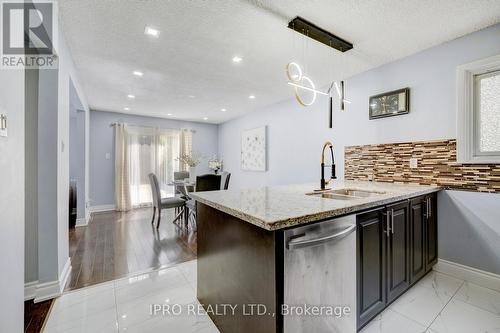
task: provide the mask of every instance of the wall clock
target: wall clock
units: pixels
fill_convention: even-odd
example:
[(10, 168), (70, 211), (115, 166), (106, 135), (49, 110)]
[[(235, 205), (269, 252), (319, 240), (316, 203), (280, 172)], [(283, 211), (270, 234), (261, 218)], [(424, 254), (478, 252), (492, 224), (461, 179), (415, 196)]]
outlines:
[(409, 88), (401, 89), (369, 97), (369, 119), (374, 119), (393, 116), (409, 113)]

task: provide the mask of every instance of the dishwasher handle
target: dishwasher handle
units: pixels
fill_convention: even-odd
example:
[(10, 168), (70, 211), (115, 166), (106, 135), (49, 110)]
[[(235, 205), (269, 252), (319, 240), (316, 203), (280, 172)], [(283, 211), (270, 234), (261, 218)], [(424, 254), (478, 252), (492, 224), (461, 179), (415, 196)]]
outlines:
[(331, 234), (325, 234), (321, 235), (317, 238), (304, 240), (296, 239), (291, 240), (287, 243), (287, 247), (289, 250), (293, 250), (311, 246), (319, 245), (328, 242), (333, 241), (337, 241), (347, 236), (355, 230), (356, 225), (350, 225), (341, 231)]

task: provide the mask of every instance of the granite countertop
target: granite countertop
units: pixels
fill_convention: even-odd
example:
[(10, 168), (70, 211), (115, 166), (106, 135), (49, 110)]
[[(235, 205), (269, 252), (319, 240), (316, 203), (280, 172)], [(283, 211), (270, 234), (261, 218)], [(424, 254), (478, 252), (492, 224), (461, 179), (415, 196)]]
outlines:
[(346, 188), (380, 192), (373, 196), (348, 200), (338, 200), (306, 195), (318, 188), (318, 184), (309, 184), (278, 186), (236, 190), (201, 192), (191, 193), (193, 198), (202, 203), (243, 220), (268, 230), (275, 230), (351, 213), (395, 202), (417, 196), (439, 191), (441, 187), (410, 184), (399, 184), (365, 181), (352, 181), (334, 180), (327, 186), (333, 189)]

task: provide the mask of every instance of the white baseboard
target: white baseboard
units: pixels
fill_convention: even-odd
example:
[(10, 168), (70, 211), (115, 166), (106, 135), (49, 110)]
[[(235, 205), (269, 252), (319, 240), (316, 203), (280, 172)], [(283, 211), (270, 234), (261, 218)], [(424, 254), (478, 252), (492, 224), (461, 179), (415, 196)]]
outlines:
[(59, 280), (42, 283), (36, 285), (36, 295), (33, 302), (37, 303), (60, 296), (62, 293), (69, 277), (72, 267), (70, 258), (68, 258), (62, 271), (58, 279)]
[(114, 211), (116, 208), (116, 206), (111, 204), (109, 205), (105, 205), (91, 206), (89, 209), (91, 213), (100, 212), (110, 211)]
[(459, 278), (468, 282), (472, 283), (491, 289), (495, 290), (500, 291), (500, 275), (488, 272), (442, 259), (438, 259), (437, 264), (433, 268), (435, 271), (453, 276)]
[(79, 227), (83, 227), (88, 225), (88, 222), (86, 218), (78, 218), (80, 219), (76, 219), (76, 225), (74, 226)]
[(40, 302), (60, 296), (61, 294), (59, 287), (59, 282), (57, 281), (51, 281), (49, 282), (41, 283), (36, 286), (36, 297), (34, 298), (34, 302), (36, 303)]
[(24, 301), (34, 299), (36, 296), (36, 289), (38, 284), (38, 280), (26, 283), (25, 282), (24, 289)]
[(63, 292), (70, 275), (72, 268), (71, 263), (71, 259), (68, 257), (62, 272), (61, 271), (61, 275), (59, 277), (59, 284), (61, 294)]

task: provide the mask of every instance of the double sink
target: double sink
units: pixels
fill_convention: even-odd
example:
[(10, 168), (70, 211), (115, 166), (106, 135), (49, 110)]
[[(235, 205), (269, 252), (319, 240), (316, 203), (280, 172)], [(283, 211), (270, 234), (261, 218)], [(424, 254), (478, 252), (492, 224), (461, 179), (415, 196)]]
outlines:
[(330, 199), (341, 200), (353, 200), (363, 198), (380, 195), (384, 194), (387, 192), (371, 191), (358, 189), (348, 188), (343, 188), (341, 189), (329, 190), (321, 191), (310, 193), (306, 193), (306, 195), (324, 198)]

